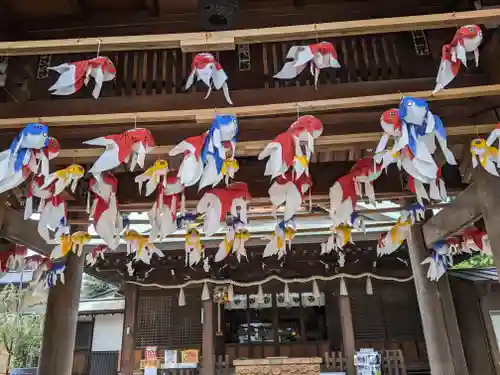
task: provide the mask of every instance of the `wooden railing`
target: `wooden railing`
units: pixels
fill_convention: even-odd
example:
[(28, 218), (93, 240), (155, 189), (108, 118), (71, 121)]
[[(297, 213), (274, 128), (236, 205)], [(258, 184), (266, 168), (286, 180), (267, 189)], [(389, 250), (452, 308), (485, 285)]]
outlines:
[[(432, 77), (436, 74), (439, 63), (439, 47), (452, 37), (453, 30), (430, 30), (427, 35), (431, 49), (423, 55), (417, 54), (414, 45), (414, 36), (411, 32), (343, 37), (327, 40), (334, 44), (338, 52), (341, 69), (325, 69), (320, 75), (320, 85), (370, 81)], [(124, 51), (104, 53), (115, 63), (117, 70), (116, 79), (111, 83), (105, 83), (101, 96), (106, 97), (149, 95), (167, 95), (186, 94), (184, 87), (185, 81), (190, 72), (193, 53), (183, 53), (179, 48), (168, 50)], [(286, 54), (291, 45), (315, 44), (316, 40), (295, 42), (277, 42), (247, 45), (245, 51), (224, 51), (214, 53), (229, 77), (230, 91), (237, 90), (313, 85), (313, 79), (307, 69), (295, 80), (277, 80), (272, 77), (281, 69), (286, 59)], [(29, 93), (27, 100), (61, 99), (89, 97), (91, 89), (84, 88), (78, 93), (69, 97), (54, 97), (49, 94), (48, 89), (57, 79), (57, 74), (44, 71), (44, 65), (54, 66), (61, 63), (81, 60), (95, 57), (96, 53), (83, 53), (79, 54), (43, 56), (24, 56), (10, 58), (7, 73), (7, 91), (12, 84), (24, 85)], [(191, 88), (189, 92), (205, 92), (206, 88), (201, 85)], [(468, 73), (474, 72), (474, 68), (469, 68)], [(16, 100), (7, 95), (7, 100)]]
[[(404, 360), (402, 350), (381, 350), (382, 358), (382, 367), (384, 371), (383, 374), (396, 375), (407, 375), (406, 366)], [(322, 366), (321, 367), (321, 371), (328, 372), (341, 372), (346, 371), (347, 358), (339, 351), (335, 352), (324, 353)], [(234, 370), (228, 356), (219, 356), (215, 359), (216, 367), (216, 375), (230, 375), (234, 373)], [(176, 373), (176, 375), (183, 375), (185, 374)]]

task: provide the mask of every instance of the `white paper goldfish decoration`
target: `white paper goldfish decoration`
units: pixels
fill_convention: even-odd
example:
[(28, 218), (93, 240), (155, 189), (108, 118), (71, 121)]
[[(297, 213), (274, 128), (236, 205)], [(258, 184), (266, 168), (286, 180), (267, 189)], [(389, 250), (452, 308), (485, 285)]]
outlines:
[(0, 152), (0, 193), (3, 193), (20, 185), (33, 175), (47, 177), (49, 173), (49, 161), (58, 155), (60, 148), (59, 142), (54, 138), (48, 136), (48, 128), (45, 124), (33, 123), (26, 126), (16, 137), (7, 150)]
[(312, 181), (310, 177), (302, 174), (298, 179), (293, 180), (292, 172), (289, 172), (284, 175), (277, 177), (274, 181), (269, 190), (270, 199), (273, 206), (273, 210), (277, 210), (275, 209), (284, 204), (284, 220), (287, 221), (293, 218), (299, 210), (303, 203), (305, 194), (311, 190), (312, 185)]
[(53, 67), (48, 68), (60, 74), (58, 80), (48, 89), (52, 95), (60, 95), (64, 96), (71, 95), (79, 91), (84, 85), (87, 86), (92, 77), (95, 83), (92, 95), (96, 100), (99, 97), (103, 83), (111, 81), (115, 78), (116, 73), (116, 69), (110, 59), (99, 56), (89, 60), (78, 61), (71, 63), (66, 63)]
[(155, 146), (155, 141), (150, 131), (142, 128), (135, 128), (126, 131), (120, 134), (114, 134), (83, 142), (88, 145), (106, 147), (105, 151), (101, 154), (89, 171), (91, 173), (98, 178), (101, 173), (112, 170), (122, 164), (130, 163), (130, 170), (133, 171), (138, 164), (142, 169), (144, 166), (145, 157)]
[(411, 227), (411, 223), (407, 220), (399, 219), (393, 227), (387, 233), (381, 234), (377, 247), (377, 256), (389, 255), (396, 251), (404, 242), (409, 236)]
[(441, 61), (436, 80), (436, 85), (433, 92), (434, 94), (442, 90), (458, 75), (461, 65), (467, 68), (467, 53), (474, 53), (476, 68), (479, 64), (479, 46), (481, 45), (483, 38), (482, 32), (480, 27), (476, 25), (466, 25), (468, 26), (463, 26), (458, 29), (451, 43), (443, 46)]
[(225, 188), (216, 188), (207, 191), (198, 203), (196, 211), (201, 214), (206, 214), (204, 221), (204, 231), (207, 236), (211, 236), (220, 229), (221, 223), (225, 221), (227, 213), (230, 213), (232, 217), (237, 218), (245, 225), (247, 222), (247, 205), (251, 198), (246, 183), (237, 182), (232, 184)]
[(89, 192), (90, 192), (88, 205), (90, 206), (90, 195), (92, 196), (93, 202), (89, 210), (89, 214), (92, 219), (94, 229), (97, 233), (111, 250), (115, 250), (118, 246), (120, 241), (120, 234), (123, 230), (123, 219), (119, 212), (117, 197), (118, 181), (114, 175), (109, 172), (106, 172), (96, 178), (94, 175), (89, 182)]
[(188, 90), (195, 82), (195, 77), (197, 81), (201, 81), (208, 87), (208, 91), (206, 95), (205, 99), (209, 97), (212, 91), (212, 87), (218, 90), (222, 89), (226, 100), (229, 104), (233, 105), (229, 93), (229, 89), (227, 84), (228, 78), (224, 70), (211, 53), (198, 53), (194, 58), (191, 67), (191, 72), (186, 82), (185, 90)]
[(310, 71), (314, 79), (315, 88), (317, 89), (319, 74), (321, 69), (330, 68), (340, 68), (337, 52), (332, 43), (328, 42), (321, 42), (305, 46), (292, 46), (289, 50), (286, 57), (290, 61), (286, 62), (280, 72), (275, 75), (274, 78), (281, 79), (292, 79), (298, 76), (306, 67), (309, 62), (310, 66)]
[(278, 259), (282, 259), (286, 254), (287, 250), (291, 249), (291, 244), (296, 234), (296, 225), (294, 220), (290, 220), (286, 222), (284, 221), (277, 224), (273, 233), (273, 234), (267, 237), (269, 241), (265, 247), (263, 254), (263, 258), (274, 256), (276, 255)]
[(149, 265), (154, 254), (159, 258), (163, 258), (164, 254), (150, 242), (148, 237), (137, 232), (133, 230), (129, 230), (125, 232), (123, 237), (127, 245), (127, 255), (132, 254), (136, 254), (133, 260), (134, 262), (141, 261), (144, 263)]
[(156, 198), (152, 208), (148, 213), (148, 217), (152, 228), (148, 239), (152, 242), (158, 239), (162, 240), (164, 238), (177, 230), (177, 216), (179, 212), (182, 215), (185, 211), (185, 204), (184, 187), (180, 182), (174, 171), (162, 177), (162, 181), (158, 186), (156, 192)]
[(185, 240), (185, 262), (186, 266), (192, 267), (200, 263), (204, 256), (204, 247), (201, 241), (200, 235), (199, 231), (195, 228), (191, 228), (186, 231)]
[(327, 241), (327, 242), (321, 244), (321, 255), (326, 254), (330, 254), (334, 249), (335, 251), (344, 249), (344, 245), (345, 246), (350, 243), (353, 244), (352, 235), (352, 228), (346, 225), (342, 224), (335, 227), (330, 227), (331, 234)]
[(182, 184), (187, 187), (194, 185), (199, 182), (199, 189), (208, 186), (214, 187), (225, 179), (226, 185), (239, 168), (235, 158), (236, 144), (236, 137), (238, 133), (238, 119), (233, 115), (225, 115), (221, 114), (216, 116), (209, 130), (201, 135), (187, 138), (180, 143), (169, 152), (169, 155), (174, 156), (184, 154), (183, 160), (179, 169), (178, 176)]
[(449, 245), (445, 242), (439, 242), (433, 245), (432, 251), (432, 255), (426, 258), (421, 264), (422, 265), (428, 264), (429, 266), (427, 274), (427, 278), (432, 281), (438, 281), (447, 271), (450, 266), (453, 266), (453, 258), (450, 253)]
[(313, 116), (309, 115), (299, 117), (285, 132), (280, 134), (271, 142), (267, 145), (263, 151), (259, 154), (258, 159), (261, 160), (268, 158), (264, 175), (269, 176), (273, 179), (285, 173), (292, 168), (294, 173), (294, 178), (298, 178), (303, 174), (309, 175), (309, 162), (311, 157), (314, 152), (314, 141), (323, 133), (323, 126), (320, 120)]
[(499, 176), (498, 172), (499, 152), (497, 148), (488, 144), (488, 142), (481, 138), (477, 138), (471, 141), (470, 150), (472, 157), (472, 163), (473, 169), (480, 165), (489, 173), (495, 176)]

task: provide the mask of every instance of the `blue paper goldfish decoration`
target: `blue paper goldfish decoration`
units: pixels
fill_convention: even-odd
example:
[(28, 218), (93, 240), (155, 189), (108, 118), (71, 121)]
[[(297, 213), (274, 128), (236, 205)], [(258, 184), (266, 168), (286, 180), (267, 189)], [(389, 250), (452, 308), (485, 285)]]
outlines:
[(48, 126), (38, 123), (33, 123), (26, 126), (16, 137), (8, 149), (0, 153), (0, 194), (18, 186), (26, 180), (32, 173), (47, 176), (49, 172), (48, 161), (53, 158), (58, 154), (60, 146), (57, 140), (48, 136)]
[[(178, 176), (182, 184), (187, 187), (194, 185), (199, 182), (199, 188), (210, 186), (214, 187), (225, 178), (227, 184), (239, 168), (235, 158), (236, 140), (238, 132), (238, 122), (236, 116), (227, 114), (216, 116), (209, 130), (201, 135), (190, 137), (184, 140), (168, 153), (172, 156), (184, 154), (184, 158), (179, 170)], [(227, 157), (227, 151), (231, 154)]]

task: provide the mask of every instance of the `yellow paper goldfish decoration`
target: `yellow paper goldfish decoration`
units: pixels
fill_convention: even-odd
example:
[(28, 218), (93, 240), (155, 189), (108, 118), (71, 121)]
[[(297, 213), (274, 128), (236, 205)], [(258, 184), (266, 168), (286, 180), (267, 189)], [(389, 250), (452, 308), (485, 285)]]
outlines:
[(83, 246), (90, 242), (91, 238), (90, 234), (86, 232), (80, 231), (71, 235), (69, 234), (64, 234), (60, 236), (60, 243), (52, 250), (50, 258), (53, 259), (57, 259), (65, 256), (70, 252), (68, 251), (73, 251), (76, 255), (81, 256), (83, 252)]
[(471, 141), (470, 151), (472, 155), (472, 164), (474, 168), (478, 165), (478, 160), (482, 167), (489, 173), (495, 176), (499, 176), (497, 169), (497, 164), (499, 155), (498, 148), (491, 146), (489, 146), (485, 140), (480, 138), (477, 138)]

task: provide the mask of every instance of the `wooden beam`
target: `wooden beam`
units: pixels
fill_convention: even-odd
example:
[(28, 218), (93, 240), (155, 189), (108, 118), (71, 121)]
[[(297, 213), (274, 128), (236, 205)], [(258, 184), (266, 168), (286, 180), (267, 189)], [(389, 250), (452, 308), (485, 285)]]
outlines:
[[(382, 135), (382, 132), (343, 134), (328, 136), (322, 136), (317, 139), (315, 143), (315, 152), (346, 150), (351, 149), (368, 148), (376, 145)], [(81, 149), (65, 149), (61, 150), (55, 162), (59, 164), (63, 164), (71, 162), (78, 162), (82, 163), (91, 162), (101, 155), (104, 150), (103, 148), (83, 148)], [(480, 134), (486, 134), (495, 128), (496, 124), (479, 124), (481, 125), (461, 126), (446, 128), (448, 137), (452, 138), (457, 137)], [(271, 140), (239, 142), (236, 149), (236, 156), (243, 157), (257, 156)], [(174, 145), (156, 146), (148, 155), (151, 162), (159, 156), (169, 158), (168, 154)]]
[(446, 206), (438, 213), (425, 223), (422, 227), (423, 236), (425, 240), (425, 246), (429, 248), (438, 241), (445, 239), (459, 231), (470, 224), (476, 221), (482, 216), (480, 203), (477, 196), (477, 187), (475, 183), (469, 186), (450, 203)]
[(469, 204), (476, 206), (478, 206), (483, 218), (491, 249), (497, 271), (500, 275), (500, 213), (499, 209), (500, 205), (500, 197), (499, 193), (500, 185), (500, 178), (487, 173), (482, 167), (477, 167), (473, 174), (474, 185), (476, 186), (476, 199)]
[(342, 353), (346, 358), (346, 369), (348, 374), (355, 374), (354, 357), (356, 349), (355, 344), (355, 337), (351, 305), (349, 296), (345, 296), (339, 295), (340, 321), (341, 325), (342, 337)]
[[(28, 122), (43, 122), (52, 127), (64, 127), (98, 125), (114, 125), (135, 123), (139, 124), (193, 122), (205, 124), (211, 123), (215, 115), (222, 112), (216, 109), (195, 109), (189, 110), (162, 111), (131, 113), (117, 113), (86, 115), (58, 116), (52, 116), (33, 118), (12, 118), (0, 119), (0, 129), (16, 129), (24, 127)], [(298, 102), (224, 108), (223, 113), (236, 115), (241, 118), (250, 117), (274, 117), (278, 115), (289, 115), (296, 114), (298, 109), (302, 114), (312, 114), (337, 110), (356, 109), (398, 104), (401, 98), (401, 93), (388, 94)], [(448, 89), (434, 95), (429, 91), (421, 91), (404, 93), (408, 96), (412, 96), (434, 101), (452, 100), (500, 95), (500, 84)]]
[[(75, 338), (78, 316), (78, 309), (84, 264), (84, 256), (78, 257), (75, 253), (70, 253), (66, 263), (65, 278), (65, 282), (60, 284), (49, 290), (46, 309), (42, 342), (37, 374), (42, 375), (67, 374), (72, 373), (72, 367), (74, 355), (75, 342)], [(61, 312), (64, 312), (64, 319), (61, 319)], [(57, 330), (53, 329), (57, 326)]]
[(421, 265), (422, 261), (427, 257), (428, 253), (422, 233), (422, 228), (420, 224), (416, 224), (412, 226), (408, 241), (408, 250), (412, 267), (417, 298), (422, 322), (422, 326), (429, 359), (429, 363), (432, 374), (447, 375), (456, 375), (445, 322), (445, 313), (441, 304), (438, 283), (431, 281), (426, 277), (427, 267)]
[[(416, 16), (373, 19), (339, 22), (277, 27), (258, 29), (235, 30), (206, 33), (168, 34), (126, 36), (101, 38), (101, 51), (128, 51), (135, 50), (180, 48), (185, 52), (197, 52), (211, 50), (234, 50), (237, 44), (261, 43), (294, 40), (305, 40), (313, 38), (328, 38), (353, 35), (361, 35), (429, 29), (453, 28), (466, 24), (473, 24), (496, 23), (500, 18), (500, 9), (489, 9), (463, 12), (435, 14)], [(91, 52), (96, 51), (99, 38), (84, 38), (82, 39), (68, 39), (10, 42), (0, 43), (0, 53), (11, 56), (26, 55), (58, 54)]]
[(124, 284), (125, 305), (124, 324), (122, 338), (122, 345), (119, 368), (119, 372), (124, 375), (132, 375), (135, 363), (134, 353), (135, 349), (135, 326), (137, 314), (138, 286), (133, 284)]
[(5, 219), (0, 230), (0, 237), (4, 238), (14, 243), (21, 244), (32, 250), (39, 252), (45, 255), (50, 255), (54, 245), (49, 245), (38, 235), (37, 222), (32, 220), (24, 220), (23, 213), (16, 210), (6, 205), (4, 209), (5, 211)]

